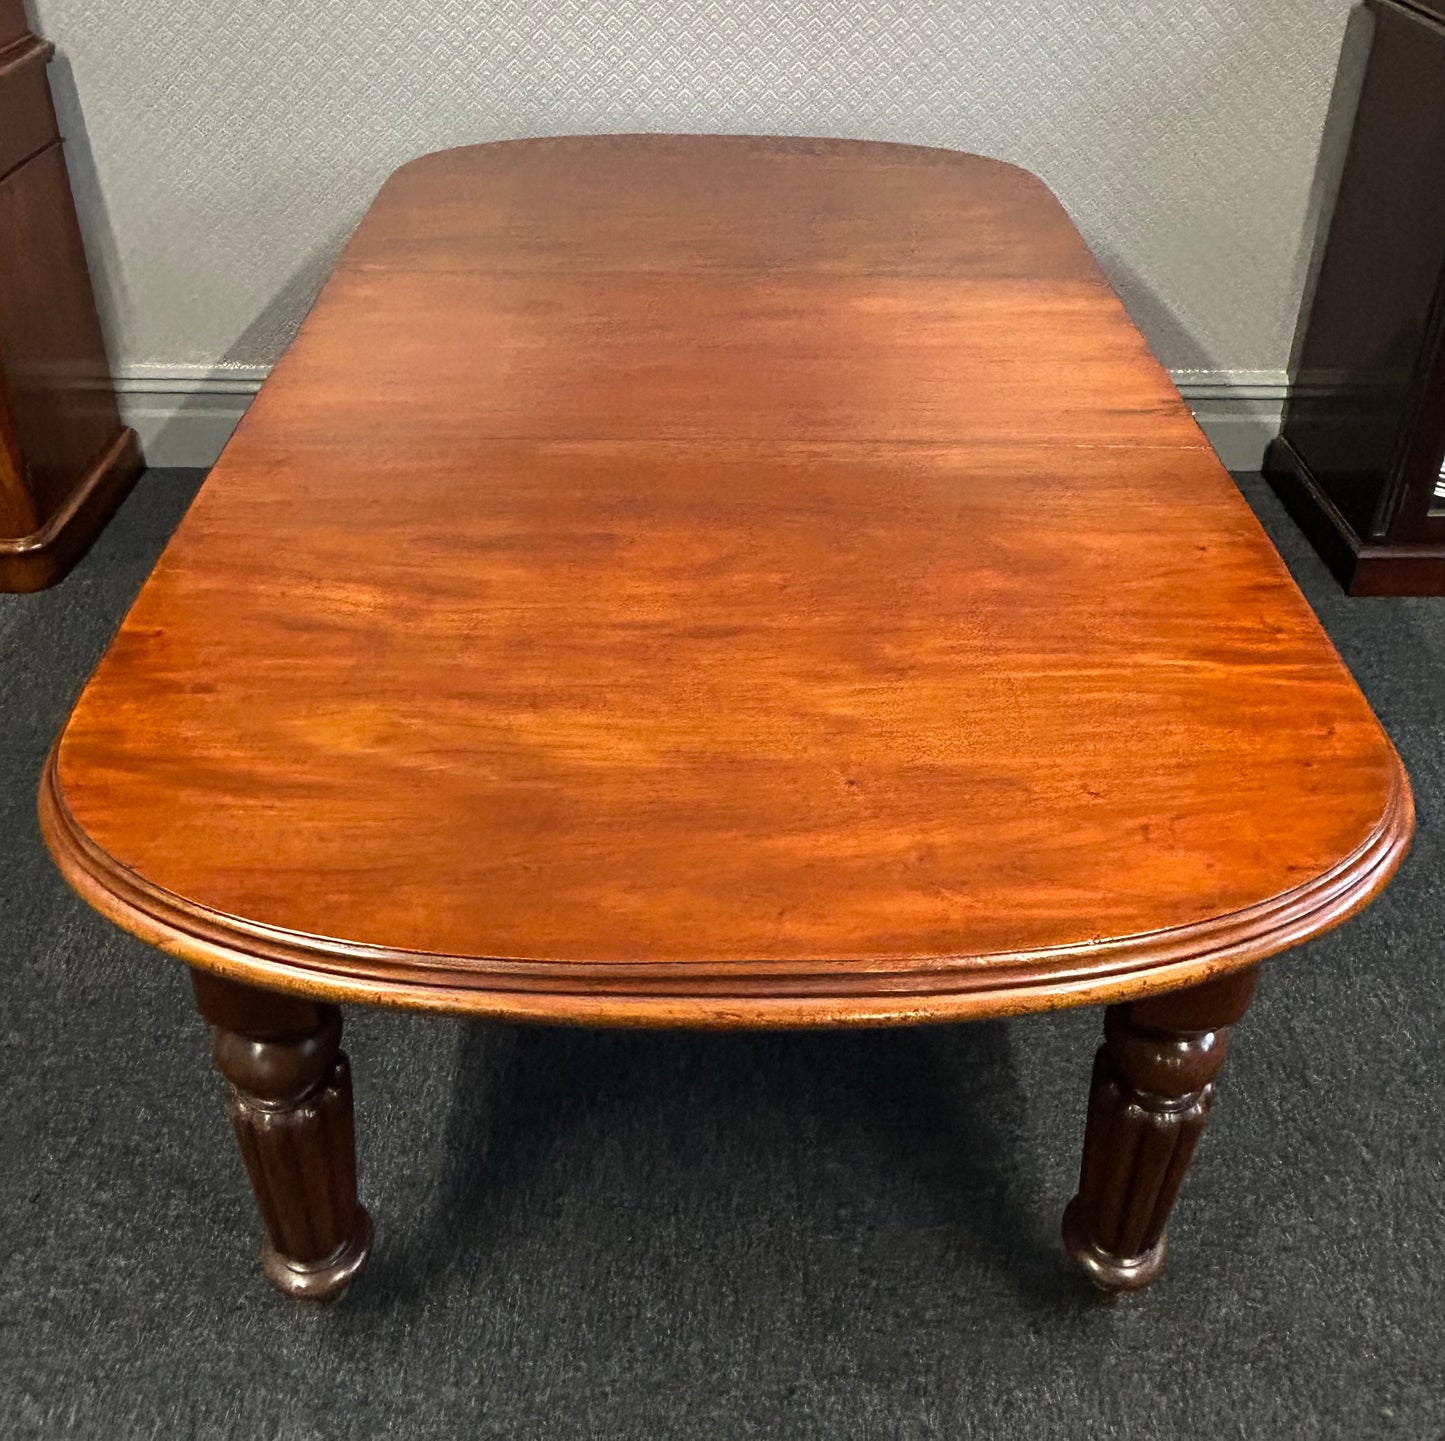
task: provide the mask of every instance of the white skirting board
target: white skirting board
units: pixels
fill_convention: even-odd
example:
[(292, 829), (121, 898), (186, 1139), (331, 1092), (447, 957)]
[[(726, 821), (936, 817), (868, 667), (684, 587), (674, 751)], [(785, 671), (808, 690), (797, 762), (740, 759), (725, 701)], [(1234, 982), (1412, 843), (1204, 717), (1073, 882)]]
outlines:
[(137, 431), (148, 466), (207, 468), (216, 461), (270, 370), (265, 366), (222, 366), (161, 365), (120, 368), (114, 380), (124, 422)]
[[(268, 372), (265, 366), (206, 367), (171, 365), (127, 368), (116, 377), (125, 422), (137, 429), (149, 465), (170, 467), (209, 467), (217, 458)], [(1225, 466), (1232, 470), (1258, 470), (1267, 443), (1277, 435), (1289, 384), (1283, 371), (1176, 370), (1172, 378)]]

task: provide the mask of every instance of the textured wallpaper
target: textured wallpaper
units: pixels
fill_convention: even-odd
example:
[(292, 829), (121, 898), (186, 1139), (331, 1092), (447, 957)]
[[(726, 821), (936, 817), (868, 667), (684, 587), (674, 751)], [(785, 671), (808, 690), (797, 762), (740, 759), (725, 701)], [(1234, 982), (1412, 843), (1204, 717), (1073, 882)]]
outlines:
[(813, 134), (889, 139), (973, 150), (1019, 163), (1042, 175), (1069, 208), (1164, 362), (1177, 369), (1276, 370), (1286, 365), (1312, 236), (1305, 233), (1311, 183), (1350, 0), (955, 0), (951, 3), (890, 3), (886, 0), (348, 0), (29, 0), (37, 21), (62, 52), (55, 84), (115, 360), (122, 366), (269, 363), (289, 339), (335, 254), (390, 169), (421, 152), (462, 143), (549, 133), (651, 130)]

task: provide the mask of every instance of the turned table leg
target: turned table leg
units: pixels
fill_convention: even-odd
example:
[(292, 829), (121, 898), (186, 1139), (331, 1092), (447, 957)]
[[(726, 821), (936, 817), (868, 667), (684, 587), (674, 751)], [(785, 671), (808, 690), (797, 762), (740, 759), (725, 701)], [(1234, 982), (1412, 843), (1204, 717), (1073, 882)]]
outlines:
[(291, 1297), (320, 1300), (337, 1299), (366, 1260), (372, 1237), (371, 1219), (357, 1200), (351, 1084), (347, 1057), (340, 1051), (341, 1015), (337, 1006), (250, 987), (205, 972), (192, 971), (198, 1009), (212, 1028), (214, 1059), (229, 1087), (230, 1115), (265, 1228), (261, 1267), (272, 1284)]
[(1095, 1060), (1079, 1188), (1064, 1214), (1063, 1235), (1067, 1251), (1102, 1291), (1142, 1290), (1162, 1272), (1165, 1259), (1165, 1226), (1214, 1096), (1215, 1082), (1228, 1050), (1229, 1027), (1245, 1015), (1257, 976), (1252, 970), (1151, 999), (1108, 1007), (1105, 1024), (1106, 1041)]

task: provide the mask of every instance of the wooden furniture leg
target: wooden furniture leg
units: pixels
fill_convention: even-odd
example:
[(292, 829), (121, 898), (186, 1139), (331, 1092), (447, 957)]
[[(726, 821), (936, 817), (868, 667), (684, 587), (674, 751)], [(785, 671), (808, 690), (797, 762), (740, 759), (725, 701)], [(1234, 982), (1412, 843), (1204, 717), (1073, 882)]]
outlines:
[(1064, 1212), (1063, 1233), (1066, 1250), (1102, 1291), (1142, 1290), (1161, 1273), (1166, 1258), (1165, 1227), (1214, 1096), (1215, 1082), (1228, 1050), (1229, 1028), (1245, 1014), (1258, 974), (1252, 970), (1154, 998), (1108, 1007), (1105, 1024), (1106, 1042), (1096, 1055), (1078, 1193)]
[(367, 1259), (372, 1236), (371, 1220), (357, 1199), (351, 1081), (347, 1057), (340, 1051), (341, 1015), (337, 1006), (262, 990), (194, 969), (192, 975), (198, 1008), (212, 1029), (215, 1062), (229, 1086), (231, 1118), (265, 1229), (261, 1268), (274, 1286), (288, 1296), (316, 1300), (338, 1299)]

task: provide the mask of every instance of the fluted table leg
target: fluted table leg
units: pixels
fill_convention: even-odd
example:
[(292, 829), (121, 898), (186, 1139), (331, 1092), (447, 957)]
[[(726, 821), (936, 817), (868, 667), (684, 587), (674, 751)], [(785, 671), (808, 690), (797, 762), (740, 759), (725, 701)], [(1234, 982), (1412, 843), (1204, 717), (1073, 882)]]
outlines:
[(262, 1268), (273, 1285), (291, 1297), (326, 1300), (338, 1298), (367, 1259), (372, 1233), (370, 1218), (357, 1199), (351, 1085), (348, 1061), (340, 1049), (341, 1015), (336, 1006), (250, 987), (203, 972), (192, 971), (198, 1008), (212, 1028), (215, 1062), (229, 1086), (231, 1118), (264, 1225)]
[(1148, 1000), (1113, 1006), (1106, 1011), (1106, 1040), (1095, 1061), (1078, 1194), (1064, 1213), (1063, 1232), (1066, 1249), (1103, 1291), (1143, 1289), (1159, 1275), (1165, 1263), (1165, 1227), (1213, 1099), (1216, 1079), (1228, 1051), (1229, 1027), (1245, 1015), (1257, 976), (1250, 971)]

